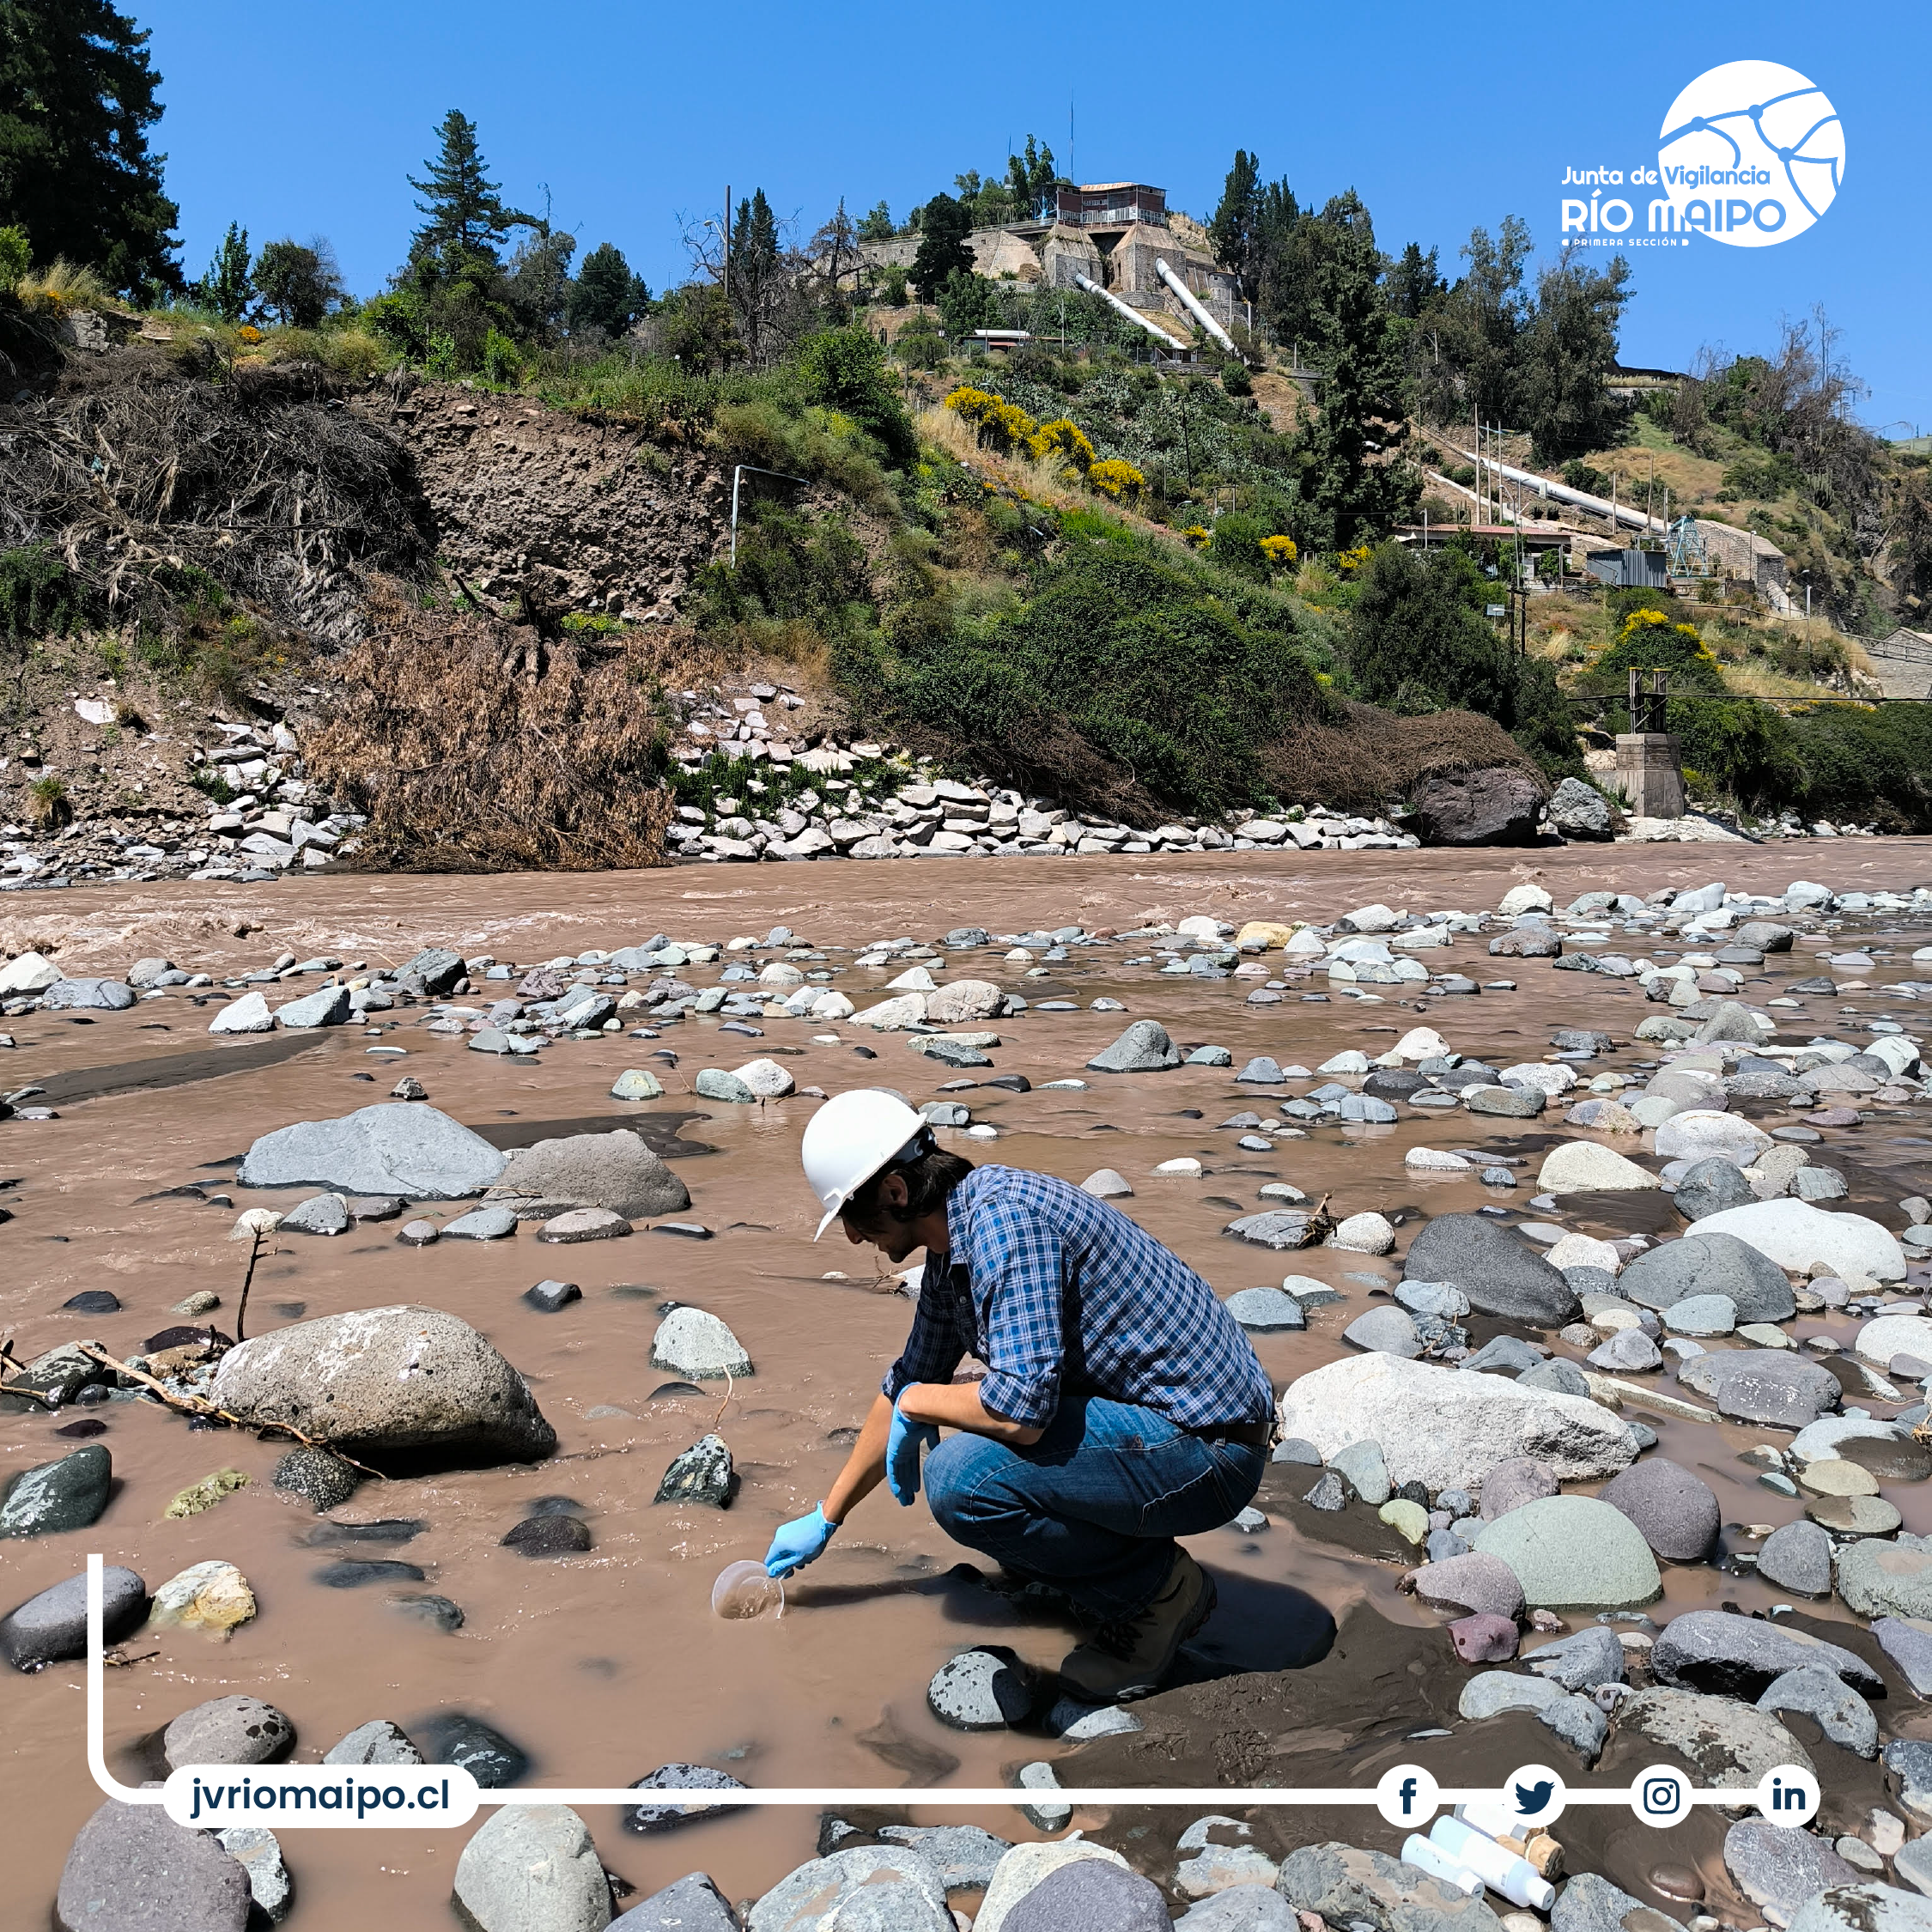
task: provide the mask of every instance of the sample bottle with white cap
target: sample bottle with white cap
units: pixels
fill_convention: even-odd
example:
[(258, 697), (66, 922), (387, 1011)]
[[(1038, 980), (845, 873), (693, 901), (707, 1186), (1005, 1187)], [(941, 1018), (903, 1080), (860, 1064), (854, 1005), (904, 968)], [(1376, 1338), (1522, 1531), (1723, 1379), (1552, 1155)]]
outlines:
[(1402, 1844), (1401, 1861), (1414, 1866), (1469, 1897), (1481, 1892), (1485, 1882), (1477, 1873), (1471, 1871), (1429, 1839), (1412, 1833)]
[(1524, 1859), (1462, 1820), (1446, 1816), (1437, 1819), (1430, 1832), (1431, 1839), (1455, 1862), (1478, 1874), (1487, 1885), (1519, 1906), (1546, 1913), (1554, 1903), (1555, 1889)]

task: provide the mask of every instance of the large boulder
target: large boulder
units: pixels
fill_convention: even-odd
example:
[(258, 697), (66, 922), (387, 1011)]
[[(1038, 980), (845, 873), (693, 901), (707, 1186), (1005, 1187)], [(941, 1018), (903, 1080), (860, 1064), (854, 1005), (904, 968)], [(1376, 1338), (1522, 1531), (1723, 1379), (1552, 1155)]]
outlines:
[(246, 1868), (209, 1832), (174, 1824), (159, 1807), (107, 1801), (92, 1815), (76, 1837), (61, 1874), (53, 1917), (61, 1932), (245, 1932), (252, 1907), (252, 1892)]
[(1844, 1546), (1838, 1558), (1838, 1587), (1846, 1606), (1865, 1617), (1932, 1619), (1932, 1538), (1902, 1534), (1894, 1540), (1868, 1537)]
[(1599, 1493), (1599, 1498), (1631, 1520), (1657, 1557), (1674, 1563), (1699, 1563), (1710, 1552), (1721, 1527), (1721, 1510), (1714, 1492), (1700, 1477), (1668, 1459), (1654, 1456), (1640, 1461), (1612, 1479)]
[[(87, 1646), (87, 1577), (83, 1571), (36, 1594), (0, 1619), (0, 1656), (19, 1670), (32, 1672), (54, 1662), (85, 1656)], [(131, 1569), (107, 1564), (103, 1570), (103, 1641), (112, 1646), (142, 1623), (147, 1602), (147, 1588), (142, 1577)]]
[(540, 1140), (512, 1151), (500, 1176), (489, 1188), (487, 1199), (514, 1207), (522, 1218), (547, 1218), (570, 1205), (603, 1207), (630, 1220), (645, 1219), (688, 1209), (691, 1199), (683, 1182), (635, 1132), (622, 1128), (607, 1133), (579, 1134)]
[(1825, 1668), (1863, 1693), (1883, 1695), (1883, 1680), (1869, 1665), (1850, 1650), (1796, 1630), (1730, 1611), (1687, 1611), (1671, 1619), (1656, 1638), (1650, 1656), (1651, 1672), (1658, 1682), (1675, 1687), (1755, 1699), (1783, 1673), (1809, 1665)]
[(1681, 1384), (1713, 1400), (1722, 1415), (1735, 1419), (1800, 1430), (1838, 1405), (1840, 1384), (1827, 1370), (1787, 1350), (1742, 1349), (1707, 1352), (1681, 1363), (1677, 1372)]
[(957, 1025), (997, 1018), (1003, 1011), (1005, 995), (1001, 988), (992, 982), (971, 978), (949, 981), (926, 996), (926, 1018), (930, 1024)]
[(1616, 1733), (1637, 1735), (1682, 1756), (1698, 1775), (1699, 1783), (1727, 1788), (1756, 1787), (1768, 1771), (1787, 1764), (1812, 1771), (1814, 1763), (1797, 1738), (1772, 1716), (1731, 1698), (1667, 1686), (1654, 1686), (1638, 1690), (1618, 1704), (1613, 1721)]
[(588, 1830), (577, 1813), (564, 1805), (505, 1805), (495, 1810), (464, 1847), (454, 1874), (453, 1893), (467, 1921), (480, 1932), (601, 1932), (611, 1919), (611, 1891)]
[(1457, 1487), (1475, 1495), (1497, 1465), (1516, 1458), (1534, 1457), (1561, 1480), (1590, 1480), (1614, 1473), (1631, 1462), (1637, 1452), (1637, 1437), (1615, 1414), (1586, 1398), (1380, 1352), (1339, 1359), (1298, 1377), (1279, 1399), (1284, 1435), (1310, 1442), (1327, 1459), (1353, 1442), (1379, 1443), (1393, 1484), (1421, 1481), (1432, 1494)]
[(42, 994), (43, 1006), (50, 1010), (64, 1009), (120, 1011), (132, 1006), (137, 999), (134, 990), (124, 982), (96, 977), (56, 980)]
[(1182, 1056), (1162, 1024), (1149, 1019), (1133, 1022), (1113, 1043), (1087, 1062), (1088, 1069), (1126, 1073), (1170, 1069), (1182, 1065)]
[(1365, 1923), (1377, 1932), (1499, 1932), (1501, 1923), (1479, 1897), (1468, 1897), (1448, 1884), (1382, 1851), (1332, 1841), (1296, 1849), (1282, 1862), (1275, 1888), (1297, 1911), (1314, 1913), (1335, 1927)]
[(466, 1127), (426, 1103), (404, 1102), (366, 1106), (340, 1119), (299, 1123), (266, 1133), (253, 1142), (237, 1176), (243, 1186), (265, 1188), (315, 1186), (352, 1195), (397, 1194), (416, 1200), (459, 1199), (479, 1194), (501, 1176), (507, 1157)]
[(1580, 1301), (1562, 1274), (1514, 1233), (1480, 1214), (1439, 1215), (1428, 1222), (1411, 1244), (1404, 1261), (1406, 1279), (1452, 1283), (1462, 1289), (1477, 1311), (1551, 1328), (1571, 1321), (1581, 1311)]
[(1548, 812), (1552, 825), (1561, 836), (1569, 841), (1602, 841), (1613, 837), (1617, 815), (1608, 800), (1590, 784), (1573, 777), (1566, 777), (1559, 783), (1549, 799)]
[[(780, 1880), (752, 1905), (747, 1921), (748, 1932), (830, 1932), (845, 1926), (879, 1932), (952, 1932), (939, 1868), (920, 1852), (900, 1846), (854, 1847), (807, 1862)], [(995, 1901), (991, 1887), (977, 1923), (984, 1926)], [(998, 1915), (1003, 1918), (1012, 1900)]]
[(1430, 846), (1521, 846), (1534, 843), (1548, 787), (1527, 768), (1504, 766), (1428, 778), (1416, 789), (1413, 799), (1422, 842)]
[(1728, 1111), (1704, 1107), (1691, 1107), (1673, 1115), (1655, 1130), (1655, 1151), (1661, 1157), (1697, 1162), (1716, 1156), (1734, 1160), (1741, 1167), (1748, 1165), (1773, 1145), (1770, 1137), (1747, 1120)]
[(1617, 1284), (1617, 1292), (1643, 1307), (1662, 1312), (1691, 1297), (1720, 1294), (1733, 1302), (1739, 1322), (1785, 1321), (1795, 1313), (1795, 1299), (1783, 1270), (1756, 1249), (1730, 1234), (1713, 1230), (1714, 1216), (1698, 1221), (1693, 1232), (1646, 1250), (1625, 1267)]
[(1473, 1534), (1476, 1552), (1499, 1558), (1516, 1572), (1531, 1607), (1626, 1607), (1652, 1601), (1662, 1594), (1662, 1583), (1652, 1551), (1636, 1525), (1619, 1510), (1598, 1498), (1561, 1494), (1529, 1502), (1492, 1521)]
[(1755, 1249), (1783, 1269), (1794, 1273), (1805, 1272), (1823, 1262), (1832, 1274), (1845, 1279), (1862, 1275), (1881, 1282), (1904, 1279), (1905, 1261), (1899, 1242), (1879, 1223), (1850, 1212), (1827, 1212), (1808, 1202), (1789, 1197), (1756, 1202), (1710, 1215), (1697, 1223), (1698, 1235), (1729, 1234)]
[(401, 1452), (425, 1452), (436, 1458), (468, 1461), (534, 1461), (554, 1452), (556, 1437), (522, 1377), (478, 1332), (454, 1315), (427, 1307), (406, 1305), (361, 1310), (300, 1322), (243, 1343), (223, 1357), (210, 1394), (250, 1427), (283, 1422), (361, 1459), (376, 1460)]

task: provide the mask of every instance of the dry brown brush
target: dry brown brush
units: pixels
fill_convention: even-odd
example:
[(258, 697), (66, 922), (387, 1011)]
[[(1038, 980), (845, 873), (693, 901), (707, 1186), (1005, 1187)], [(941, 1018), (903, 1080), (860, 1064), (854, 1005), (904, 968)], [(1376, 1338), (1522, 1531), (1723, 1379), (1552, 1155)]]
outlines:
[(1429, 779), (1479, 769), (1513, 766), (1542, 780), (1535, 763), (1498, 722), (1480, 714), (1458, 710), (1403, 717), (1367, 704), (1350, 702), (1339, 725), (1310, 721), (1267, 751), (1263, 762), (1272, 788), (1283, 801), (1372, 813), (1387, 802), (1407, 799)]
[(378, 579), (368, 597), (369, 634), (342, 662), (343, 696), (334, 716), (309, 743), (310, 772), (324, 788), (369, 817), (357, 860), (371, 868), (409, 871), (595, 870), (661, 866), (672, 799), (664, 783), (666, 737), (659, 694), (665, 681), (682, 682), (690, 667), (688, 643), (635, 635), (551, 634), (487, 615), (424, 609), (403, 586)]

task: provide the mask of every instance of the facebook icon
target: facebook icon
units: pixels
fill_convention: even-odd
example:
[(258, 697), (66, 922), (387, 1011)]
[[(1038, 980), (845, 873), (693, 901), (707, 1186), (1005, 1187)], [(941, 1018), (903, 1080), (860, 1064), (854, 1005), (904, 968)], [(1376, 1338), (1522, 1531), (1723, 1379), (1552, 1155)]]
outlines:
[(1376, 1806), (1382, 1818), (1391, 1825), (1419, 1830), (1425, 1828), (1441, 1804), (1437, 1780), (1424, 1768), (1412, 1764), (1396, 1765), (1382, 1775), (1376, 1786)]
[(1413, 1815), (1413, 1802), (1418, 1788), (1417, 1781), (1413, 1775), (1403, 1777), (1398, 1787), (1398, 1794), (1405, 1820)]

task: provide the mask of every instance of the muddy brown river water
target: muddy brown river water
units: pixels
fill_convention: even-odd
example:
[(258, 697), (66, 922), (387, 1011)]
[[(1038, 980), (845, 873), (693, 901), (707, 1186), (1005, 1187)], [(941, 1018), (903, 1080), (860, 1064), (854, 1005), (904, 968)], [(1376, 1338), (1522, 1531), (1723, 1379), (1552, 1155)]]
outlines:
[[(422, 1030), (423, 1008), (388, 1014), (408, 1058), (371, 1060), (361, 1028), (222, 1044), (179, 993), (118, 1014), (22, 1016), (0, 1061), (0, 1090), (41, 1083), (58, 1120), (0, 1122), (0, 1330), (23, 1358), (86, 1334), (125, 1358), (195, 1290), (219, 1292), (228, 1326), (247, 1250), (228, 1238), (237, 1211), (303, 1197), (225, 1187), (232, 1209), (165, 1190), (226, 1182), (256, 1135), (370, 1103), (408, 1070), (438, 1108), (505, 1143), (542, 1124), (664, 1115), (705, 1242), (656, 1232), (560, 1250), (531, 1238), (405, 1249), (388, 1224), (273, 1243), (254, 1279), (249, 1332), (361, 1307), (426, 1302), (471, 1321), (526, 1376), (560, 1442), (547, 1462), (368, 1484), (328, 1522), (421, 1521), (406, 1544), (323, 1546), (318, 1517), (269, 1486), (284, 1444), (197, 1428), (146, 1401), (0, 1419), (0, 1473), (52, 1460), (74, 1413), (105, 1420), (116, 1492), (92, 1531), (0, 1545), (0, 1609), (77, 1571), (90, 1549), (157, 1583), (205, 1558), (234, 1561), (252, 1583), (260, 1614), (227, 1639), (142, 1631), (108, 1682), (108, 1755), (124, 1777), (149, 1767), (144, 1741), (192, 1704), (246, 1692), (289, 1713), (307, 1761), (371, 1717), (412, 1727), (441, 1707), (478, 1714), (531, 1754), (530, 1783), (621, 1785), (675, 1759), (713, 1763), (754, 1785), (990, 1784), (1066, 1748), (1043, 1738), (949, 1731), (926, 1708), (927, 1680), (955, 1649), (998, 1641), (1050, 1668), (1067, 1632), (948, 1572), (968, 1554), (880, 1490), (791, 1592), (783, 1619), (726, 1624), (708, 1613), (713, 1578), (820, 1498), (908, 1323), (910, 1303), (835, 1232), (818, 1246), (796, 1155), (810, 1098), (737, 1109), (690, 1097), (696, 1072), (779, 1051), (800, 1087), (895, 1084), (919, 1103), (953, 1076), (890, 1036), (775, 1018), (755, 1041), (690, 1018), (653, 1040), (562, 1041), (513, 1064)], [(277, 885), (94, 888), (0, 901), (7, 950), (57, 942), (64, 970), (118, 973), (143, 954), (216, 974), (258, 969), (283, 951), (396, 963), (432, 942), (521, 962), (670, 934), (717, 941), (783, 924), (828, 948), (960, 926), (1124, 927), (1186, 914), (1329, 920), (1358, 904), (1482, 909), (1526, 878), (1554, 895), (1703, 884), (1778, 893), (1793, 879), (1904, 890), (1932, 878), (1932, 841), (1485, 853), (1330, 854), (702, 868), (624, 876), (294, 879)], [(1340, 1333), (1400, 1264), (1326, 1249), (1278, 1257), (1221, 1234), (1270, 1179), (1400, 1219), (1402, 1246), (1430, 1214), (1514, 1197), (1404, 1170), (1411, 1145), (1481, 1146), (1530, 1157), (1579, 1129), (1406, 1109), (1394, 1126), (1330, 1128), (1247, 1156), (1218, 1121), (1315, 1084), (1255, 1092), (1201, 1066), (1049, 1092), (1136, 1018), (1158, 1018), (1184, 1048), (1206, 1041), (1313, 1066), (1345, 1046), (1379, 1051), (1419, 1019), (1412, 1002), (1245, 1005), (1251, 981), (1163, 978), (1116, 945), (1031, 981), (981, 951), (951, 966), (1042, 999), (1115, 997), (1127, 1012), (1031, 1012), (999, 1024), (994, 1072), (1025, 1073), (1037, 1090), (960, 1094), (998, 1139), (948, 1139), (969, 1156), (1081, 1178), (1117, 1167), (1136, 1188), (1128, 1211), (1226, 1292), (1303, 1272), (1345, 1291), (1303, 1333), (1255, 1338), (1277, 1388), (1345, 1350)], [(1293, 1668), (1326, 1653), (1335, 1619), (1364, 1601), (1398, 1626), (1438, 1621), (1395, 1590), (1401, 1566), (1312, 1538), (1305, 1517), (1273, 1508), (1267, 1531), (1194, 1540), (1224, 1587), (1193, 1671)], [(82, 1669), (66, 1663), (5, 1680), (6, 1925), (41, 1926), (72, 1834), (100, 1801), (84, 1768)], [(1486, 957), (1485, 939), (1464, 938), (1427, 963), (1516, 980), (1519, 991), (1425, 1002), (1451, 1047), (1500, 1065), (1541, 1058), (1555, 1026), (1601, 1027), (1620, 1044), (1600, 1066), (1626, 1071), (1656, 1050), (1626, 1044), (1650, 1008), (1629, 984)], [(298, 1929), (443, 1926), (462, 1832), (284, 1835)], [(701, 1866), (734, 1899), (757, 1894), (814, 1850), (816, 1814), (756, 1811), (640, 1838), (603, 1810), (586, 1814), (606, 1864), (643, 1893)], [(713, 1309), (746, 1345), (756, 1372), (729, 1393), (665, 1396), (647, 1357), (662, 1301)], [(1932, 1130), (1923, 1102), (1826, 1137), (1867, 1212), (1926, 1188)], [(1728, 1526), (1777, 1524), (1800, 1514), (1735, 1458), (1765, 1431), (1671, 1420), (1632, 1406), (1717, 1492)], [(313, 1574), (342, 1554), (407, 1560), (465, 1615), (451, 1636), (398, 1616), (380, 1589), (325, 1589)], [(743, 1489), (726, 1512), (652, 1504), (665, 1465), (716, 1423), (732, 1446)], [(532, 1562), (499, 1540), (542, 1498), (569, 1498), (595, 1538), (586, 1554)], [(1754, 1577), (1672, 1569), (1662, 1609), (1777, 1601)], [(679, 1055), (663, 1100), (629, 1109), (607, 1097), (613, 1078), (661, 1047)], [(246, 1470), (252, 1485), (185, 1522), (161, 1516), (173, 1494), (220, 1467)], [(1781, 1038), (1835, 1030), (1839, 1007), (1913, 1015), (1878, 991), (1809, 1004)], [(1743, 992), (1755, 1003), (1817, 967), (1822, 950), (1804, 938)], [(1930, 933), (1851, 920), (1839, 937), (1891, 945), (1893, 979)], [(581, 1284), (583, 1300), (544, 1315), (519, 1300), (532, 1282), (560, 1273)], [(967, 1814), (936, 1801), (913, 1814), (1036, 1836), (1016, 1811)], [(1914, 1531), (1932, 1529), (1930, 1485), (1888, 1490)], [(863, 1008), (895, 971), (848, 969), (833, 982)], [(106, 1317), (60, 1312), (69, 1296), (105, 1286), (124, 1306)], [(1203, 1162), (1200, 1180), (1155, 1179), (1156, 1163), (1184, 1154)], [(1654, 1195), (1600, 1212), (1675, 1224)], [(1567, 1224), (1619, 1235), (1646, 1224), (1594, 1218), (1587, 1205)], [(1799, 1318), (1789, 1333), (1851, 1334), (1852, 1320)]]

